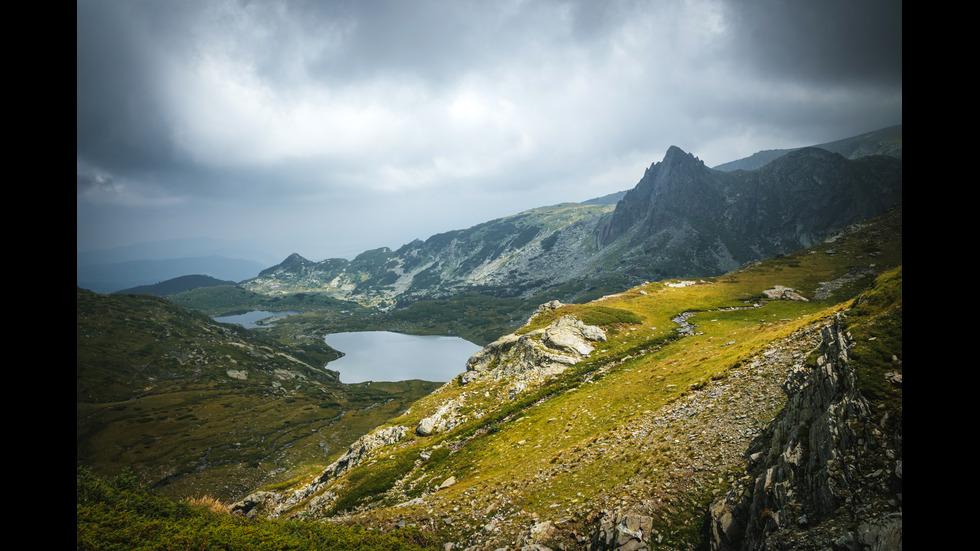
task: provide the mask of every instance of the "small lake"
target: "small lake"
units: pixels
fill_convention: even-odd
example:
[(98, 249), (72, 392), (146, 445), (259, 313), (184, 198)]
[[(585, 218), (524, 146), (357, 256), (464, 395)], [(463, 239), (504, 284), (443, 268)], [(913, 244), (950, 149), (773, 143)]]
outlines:
[(326, 335), (324, 339), (327, 345), (346, 354), (341, 358), (329, 363), (325, 368), (339, 371), (341, 382), (350, 384), (368, 381), (397, 381), (415, 379), (437, 382), (446, 382), (466, 370), (466, 361), (482, 347), (458, 337), (438, 336), (418, 336), (379, 331), (339, 333)]
[(242, 314), (217, 317), (211, 318), (216, 321), (224, 323), (233, 323), (241, 325), (249, 329), (261, 327), (257, 322), (264, 319), (275, 316), (284, 316), (296, 314), (300, 312), (282, 311), (260, 311), (256, 310)]

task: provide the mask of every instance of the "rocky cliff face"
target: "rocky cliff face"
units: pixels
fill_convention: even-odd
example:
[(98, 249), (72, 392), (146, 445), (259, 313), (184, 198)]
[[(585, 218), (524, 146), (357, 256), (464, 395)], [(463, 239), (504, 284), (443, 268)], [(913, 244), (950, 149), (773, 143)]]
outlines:
[(712, 550), (831, 549), (902, 549), (902, 437), (900, 412), (876, 418), (866, 398), (857, 390), (848, 355), (850, 344), (839, 320), (824, 330), (821, 353), (815, 365), (797, 370), (785, 384), (789, 400), (784, 410), (749, 448), (750, 466), (741, 479), (721, 498), (711, 504), (707, 538)]
[(597, 238), (600, 245), (621, 255), (632, 265), (647, 267), (650, 279), (684, 276), (709, 276), (724, 273), (752, 260), (784, 253), (813, 245), (840, 228), (880, 214), (902, 201), (902, 164), (900, 160), (884, 157), (870, 157), (852, 161), (818, 148), (804, 148), (790, 153), (758, 170), (725, 172), (709, 169), (699, 159), (672, 146), (662, 161), (651, 166), (637, 185), (620, 202), (611, 216), (598, 225)]

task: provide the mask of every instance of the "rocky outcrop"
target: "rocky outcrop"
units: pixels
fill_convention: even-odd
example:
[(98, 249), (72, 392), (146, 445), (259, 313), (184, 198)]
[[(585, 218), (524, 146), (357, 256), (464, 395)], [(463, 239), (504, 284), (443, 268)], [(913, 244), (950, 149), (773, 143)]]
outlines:
[(324, 483), (333, 478), (338, 477), (357, 465), (371, 454), (376, 449), (394, 444), (402, 440), (408, 432), (407, 426), (397, 426), (383, 427), (361, 437), (351, 445), (345, 453), (336, 461), (325, 469), (321, 475), (316, 479), (315, 483)]
[(770, 289), (764, 290), (763, 293), (767, 298), (775, 300), (784, 300), (808, 302), (809, 300), (794, 289), (781, 285), (777, 285)]
[(485, 375), (496, 379), (508, 379), (519, 386), (537, 383), (552, 375), (558, 374), (591, 354), (594, 349), (593, 343), (606, 340), (606, 334), (600, 327), (587, 325), (572, 316), (563, 316), (547, 327), (519, 335), (509, 334), (492, 343), (471, 357), (467, 363), (467, 372), (460, 376), (459, 380), (463, 385)]
[[(392, 445), (402, 440), (408, 432), (408, 428), (398, 425), (379, 428), (361, 437), (352, 444), (343, 455), (325, 469), (314, 481), (287, 495), (276, 494), (271, 500), (275, 502), (269, 515), (273, 518), (318, 493), (332, 480), (340, 476), (370, 457), (375, 450), (383, 447)], [(335, 495), (329, 493), (325, 496), (317, 496), (319, 508), (323, 506), (325, 502), (334, 499)], [(259, 497), (253, 494), (245, 498), (242, 502), (253, 501)], [(270, 501), (269, 496), (260, 496), (265, 501)]]
[(789, 397), (786, 407), (749, 448), (750, 465), (745, 475), (724, 496), (711, 504), (706, 540), (712, 550), (831, 549), (901, 549), (902, 531), (901, 487), (902, 471), (901, 422), (885, 417), (876, 421), (866, 398), (857, 390), (848, 355), (849, 342), (838, 319), (824, 331), (820, 355), (815, 366), (801, 368), (783, 385)]
[[(415, 431), (418, 436), (427, 436), (452, 429), (463, 421), (463, 417), (458, 414), (462, 404), (461, 400), (451, 400), (441, 405), (434, 414), (421, 420)], [(465, 392), (460, 398), (465, 399)]]
[(652, 517), (631, 513), (613, 513), (609, 511), (604, 511), (597, 528), (593, 533), (589, 550), (594, 551), (642, 551), (651, 549)]
[(248, 495), (248, 496), (232, 505), (231, 512), (234, 515), (250, 518), (257, 516), (260, 508), (271, 495), (270, 492), (263, 491), (259, 491)]

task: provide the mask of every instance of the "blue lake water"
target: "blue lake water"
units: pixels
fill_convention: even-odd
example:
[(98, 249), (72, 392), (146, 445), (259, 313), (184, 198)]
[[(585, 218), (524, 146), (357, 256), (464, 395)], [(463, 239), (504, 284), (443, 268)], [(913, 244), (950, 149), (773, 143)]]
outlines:
[(270, 311), (251, 311), (244, 314), (216, 317), (212, 318), (216, 321), (226, 323), (236, 323), (250, 329), (260, 327), (256, 322), (274, 316), (293, 315), (299, 312), (292, 312), (282, 311), (278, 312)]
[(369, 381), (396, 381), (414, 379), (438, 382), (445, 382), (466, 370), (466, 361), (482, 347), (458, 337), (438, 336), (417, 336), (388, 332), (368, 331), (330, 334), (324, 337), (326, 344), (344, 353), (344, 357), (329, 363), (326, 368), (340, 372), (340, 381), (347, 384)]

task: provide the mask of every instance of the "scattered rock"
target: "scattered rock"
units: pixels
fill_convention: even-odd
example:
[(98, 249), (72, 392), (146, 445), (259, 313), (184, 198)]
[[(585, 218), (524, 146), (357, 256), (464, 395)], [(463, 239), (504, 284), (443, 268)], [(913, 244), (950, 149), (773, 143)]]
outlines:
[(442, 490), (448, 488), (453, 485), (457, 482), (456, 478), (453, 476), (451, 476), (444, 481), (443, 481), (437, 489), (438, 490)]
[(257, 515), (259, 506), (263, 504), (270, 495), (270, 492), (258, 491), (247, 496), (240, 501), (232, 505), (231, 510), (232, 514), (251, 518)]
[(653, 522), (651, 517), (634, 513), (616, 514), (604, 510), (597, 527), (592, 536), (591, 549), (595, 551), (635, 551), (650, 549), (649, 545)]
[(780, 285), (777, 285), (773, 288), (762, 291), (767, 298), (775, 300), (786, 300), (808, 302), (809, 300), (794, 289)]

